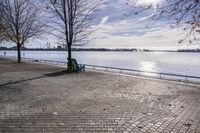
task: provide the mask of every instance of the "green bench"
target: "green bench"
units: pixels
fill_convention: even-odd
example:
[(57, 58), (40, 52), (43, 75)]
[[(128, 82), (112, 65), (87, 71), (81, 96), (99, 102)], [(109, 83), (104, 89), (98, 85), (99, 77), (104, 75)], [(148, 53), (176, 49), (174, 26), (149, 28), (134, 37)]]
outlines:
[(85, 71), (85, 65), (81, 64), (78, 64), (76, 60), (77, 59), (72, 58), (71, 60), (72, 64), (72, 67), (73, 71), (79, 73), (77, 72)]

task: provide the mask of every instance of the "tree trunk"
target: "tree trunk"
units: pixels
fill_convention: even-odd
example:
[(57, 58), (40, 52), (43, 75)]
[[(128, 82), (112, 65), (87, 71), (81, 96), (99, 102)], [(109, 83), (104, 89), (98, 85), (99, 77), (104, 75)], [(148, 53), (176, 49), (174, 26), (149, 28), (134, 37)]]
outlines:
[(17, 44), (17, 54), (18, 52), (17, 62), (20, 63), (21, 61), (21, 50), (20, 52), (21, 48), (20, 44)]
[(72, 63), (71, 58), (72, 60), (71, 53), (71, 46), (72, 45), (68, 44), (68, 62), (67, 66), (68, 64), (67, 69), (68, 72), (73, 72)]

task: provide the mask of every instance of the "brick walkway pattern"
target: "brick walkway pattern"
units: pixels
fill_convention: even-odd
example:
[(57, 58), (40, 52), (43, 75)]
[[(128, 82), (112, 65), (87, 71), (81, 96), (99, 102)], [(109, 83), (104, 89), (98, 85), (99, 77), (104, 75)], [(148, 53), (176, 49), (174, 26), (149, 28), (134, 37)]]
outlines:
[(24, 63), (18, 64), (13, 61), (0, 59), (0, 133), (44, 133), (93, 132), (99, 132), (140, 133), (200, 133), (200, 86), (190, 84), (166, 81), (150, 79), (129, 77), (89, 71), (77, 74), (67, 74), (63, 72), (64, 68), (38, 64)]

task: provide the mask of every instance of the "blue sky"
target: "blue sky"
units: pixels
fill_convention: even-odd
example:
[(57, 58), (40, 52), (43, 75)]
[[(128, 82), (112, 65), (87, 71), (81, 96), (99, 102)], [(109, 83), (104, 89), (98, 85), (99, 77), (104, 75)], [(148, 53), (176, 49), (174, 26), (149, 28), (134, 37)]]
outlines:
[[(159, 21), (154, 25), (149, 28), (144, 28), (149, 25), (149, 20), (144, 18), (148, 18), (153, 12), (147, 12), (140, 14), (136, 16), (131, 16), (124, 18), (124, 14), (126, 14), (131, 10), (126, 4), (126, 0), (105, 0), (107, 4), (104, 4), (98, 14), (97, 20), (98, 22), (96, 26), (98, 30), (92, 34), (93, 40), (87, 44), (81, 47), (106, 48), (134, 48), (157, 49), (167, 49), (190, 48), (200, 48), (200, 44), (198, 42), (191, 44), (187, 41), (181, 44), (178, 44), (178, 41), (184, 37), (184, 32), (180, 29), (170, 29), (166, 23)], [(50, 42), (51, 47), (57, 47), (58, 41), (54, 36), (45, 35), (45, 37), (40, 40), (29, 40), (27, 47), (46, 47), (47, 42)], [(145, 3), (159, 1), (157, 0), (140, 0)]]
[[(130, 8), (125, 5), (126, 0), (110, 0), (108, 3), (101, 12), (101, 16), (103, 20), (104, 23), (100, 26), (98, 31), (97, 31), (94, 36), (98, 38), (86, 46), (89, 47), (131, 47), (138, 48), (161, 49), (166, 49), (189, 48), (194, 48), (198, 47), (199, 49), (199, 45), (194, 42), (193, 44), (189, 44), (187, 40), (183, 44), (178, 44), (178, 41), (184, 37), (184, 32), (180, 29), (171, 29), (170, 30), (169, 25), (165, 25), (168, 23), (164, 23), (160, 21), (159, 21), (154, 25), (150, 28), (146, 28), (149, 24), (148, 19), (144, 19), (149, 17), (153, 12), (146, 12), (142, 14), (140, 14), (136, 16), (130, 16), (124, 19), (122, 19), (124, 15), (122, 14), (127, 13), (128, 13), (129, 9)], [(153, 0), (142, 0), (148, 2)]]

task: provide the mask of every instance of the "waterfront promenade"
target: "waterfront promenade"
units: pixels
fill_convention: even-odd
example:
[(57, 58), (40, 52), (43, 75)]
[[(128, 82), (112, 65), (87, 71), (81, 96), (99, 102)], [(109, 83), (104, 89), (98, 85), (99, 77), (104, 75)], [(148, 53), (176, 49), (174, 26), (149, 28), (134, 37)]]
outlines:
[(125, 76), (121, 76), (114, 74), (88, 71), (81, 73), (65, 74), (64, 68), (36, 63), (24, 63), (18, 64), (11, 60), (4, 60), (0, 58), (0, 133), (57, 133), (80, 132), (112, 132), (127, 133), (131, 132), (136, 133), (186, 133), (200, 133), (200, 85), (196, 85), (171, 81)]

